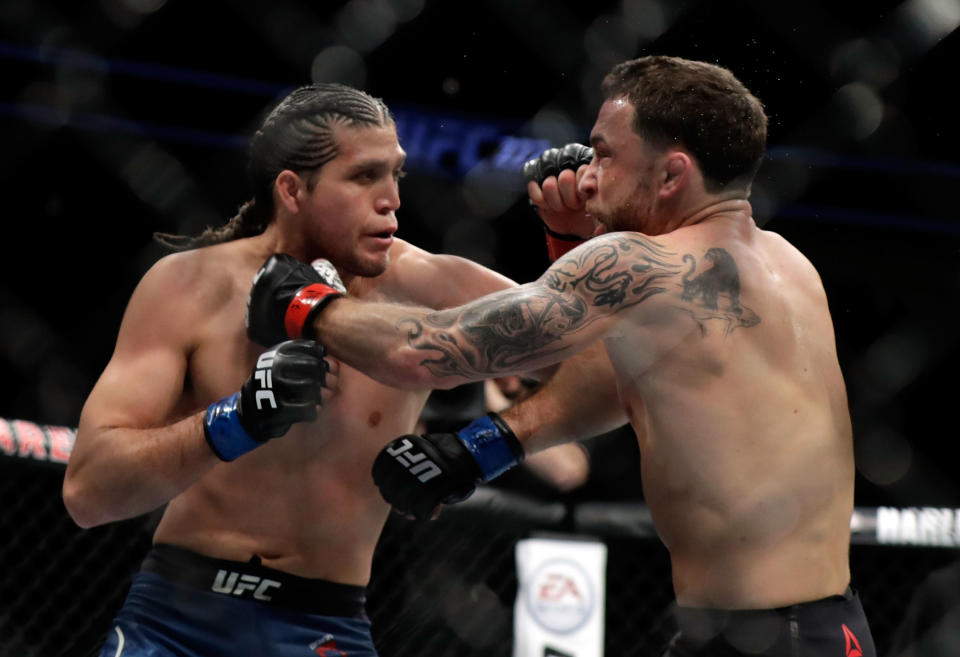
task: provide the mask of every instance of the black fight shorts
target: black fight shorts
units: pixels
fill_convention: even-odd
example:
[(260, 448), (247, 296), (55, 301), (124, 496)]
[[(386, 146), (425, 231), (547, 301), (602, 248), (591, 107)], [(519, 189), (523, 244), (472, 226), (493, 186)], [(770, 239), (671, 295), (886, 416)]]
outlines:
[(770, 610), (723, 610), (683, 607), (675, 609), (679, 631), (662, 657), (877, 657), (869, 626), (857, 593), (848, 587), (844, 595), (833, 596), (819, 600)]

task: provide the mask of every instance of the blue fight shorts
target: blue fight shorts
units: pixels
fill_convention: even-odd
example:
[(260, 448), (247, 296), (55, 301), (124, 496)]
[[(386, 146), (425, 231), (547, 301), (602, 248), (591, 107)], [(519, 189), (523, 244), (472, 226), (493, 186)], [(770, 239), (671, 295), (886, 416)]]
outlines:
[(781, 608), (765, 610), (724, 610), (684, 607), (676, 607), (676, 619), (680, 630), (663, 657), (875, 657), (877, 654), (867, 620), (857, 593), (848, 587), (844, 594)]
[(261, 565), (210, 558), (181, 548), (160, 544), (155, 545), (134, 577), (128, 594), (110, 629), (100, 657), (311, 657), (377, 657), (364, 607), (366, 599), (364, 588), (321, 580), (296, 577)]

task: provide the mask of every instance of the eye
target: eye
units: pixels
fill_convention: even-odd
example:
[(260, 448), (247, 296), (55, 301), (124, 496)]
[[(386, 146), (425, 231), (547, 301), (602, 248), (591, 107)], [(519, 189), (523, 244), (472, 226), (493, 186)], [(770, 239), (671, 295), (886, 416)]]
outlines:
[(393, 176), (395, 180), (399, 180), (406, 177), (408, 173), (404, 170), (402, 169), (398, 169), (393, 172)]
[(364, 169), (357, 172), (353, 177), (353, 179), (359, 182), (371, 182), (375, 180), (378, 174), (373, 170), (369, 169)]

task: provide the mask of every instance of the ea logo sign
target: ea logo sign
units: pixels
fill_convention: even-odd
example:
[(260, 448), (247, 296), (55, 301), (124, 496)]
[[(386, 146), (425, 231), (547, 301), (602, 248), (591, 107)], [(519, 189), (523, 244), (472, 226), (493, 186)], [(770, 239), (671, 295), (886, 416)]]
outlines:
[(525, 599), (528, 610), (535, 621), (547, 630), (560, 634), (569, 634), (581, 628), (590, 618), (596, 607), (594, 587), (589, 577), (582, 567), (575, 562), (567, 559), (555, 559), (545, 563), (535, 570), (525, 584)]

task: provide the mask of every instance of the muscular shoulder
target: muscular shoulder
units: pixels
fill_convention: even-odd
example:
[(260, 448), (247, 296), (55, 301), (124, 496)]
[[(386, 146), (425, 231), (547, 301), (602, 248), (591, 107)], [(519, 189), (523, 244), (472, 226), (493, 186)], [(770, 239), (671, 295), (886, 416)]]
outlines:
[(632, 326), (639, 322), (667, 326), (678, 317), (677, 311), (693, 316), (700, 324), (706, 319), (719, 318), (738, 326), (752, 326), (760, 322), (755, 314), (741, 303), (740, 269), (731, 250), (735, 250), (732, 244), (705, 239), (696, 233), (687, 230), (686, 234), (670, 234), (653, 238), (640, 233), (628, 232), (612, 233), (593, 238), (554, 263), (543, 279), (544, 285), (560, 294), (574, 296), (594, 316), (612, 315), (631, 308)]
[(435, 254), (402, 240), (397, 240), (391, 251), (391, 263), (377, 287), (380, 293), (391, 299), (438, 309), (462, 304), (481, 296), (516, 285), (513, 281), (490, 269), (463, 257), (446, 254)]
[[(638, 283), (651, 283), (676, 274), (682, 270), (684, 252), (687, 247), (673, 239), (660, 237), (654, 238), (635, 232), (615, 232), (593, 238), (556, 261), (544, 276), (549, 285), (562, 287), (571, 286), (598, 291), (593, 303), (616, 305), (625, 300), (625, 295)], [(632, 293), (643, 292), (635, 288)]]
[(157, 339), (183, 337), (197, 328), (201, 318), (210, 316), (233, 299), (235, 288), (235, 269), (230, 265), (229, 250), (218, 247), (208, 247), (165, 256), (157, 261), (144, 275), (138, 284), (128, 304), (124, 317), (122, 329), (128, 333), (132, 331), (139, 336), (154, 335)]
[(796, 269), (798, 274), (813, 279), (819, 284), (819, 275), (811, 261), (795, 246), (782, 236), (775, 232), (764, 230), (758, 231), (771, 253), (775, 255), (778, 259)]
[(146, 273), (138, 286), (137, 292), (154, 297), (158, 301), (168, 300), (177, 304), (201, 303), (208, 307), (217, 305), (226, 301), (234, 285), (234, 268), (228, 250), (223, 245), (198, 249), (167, 255), (156, 262)]

